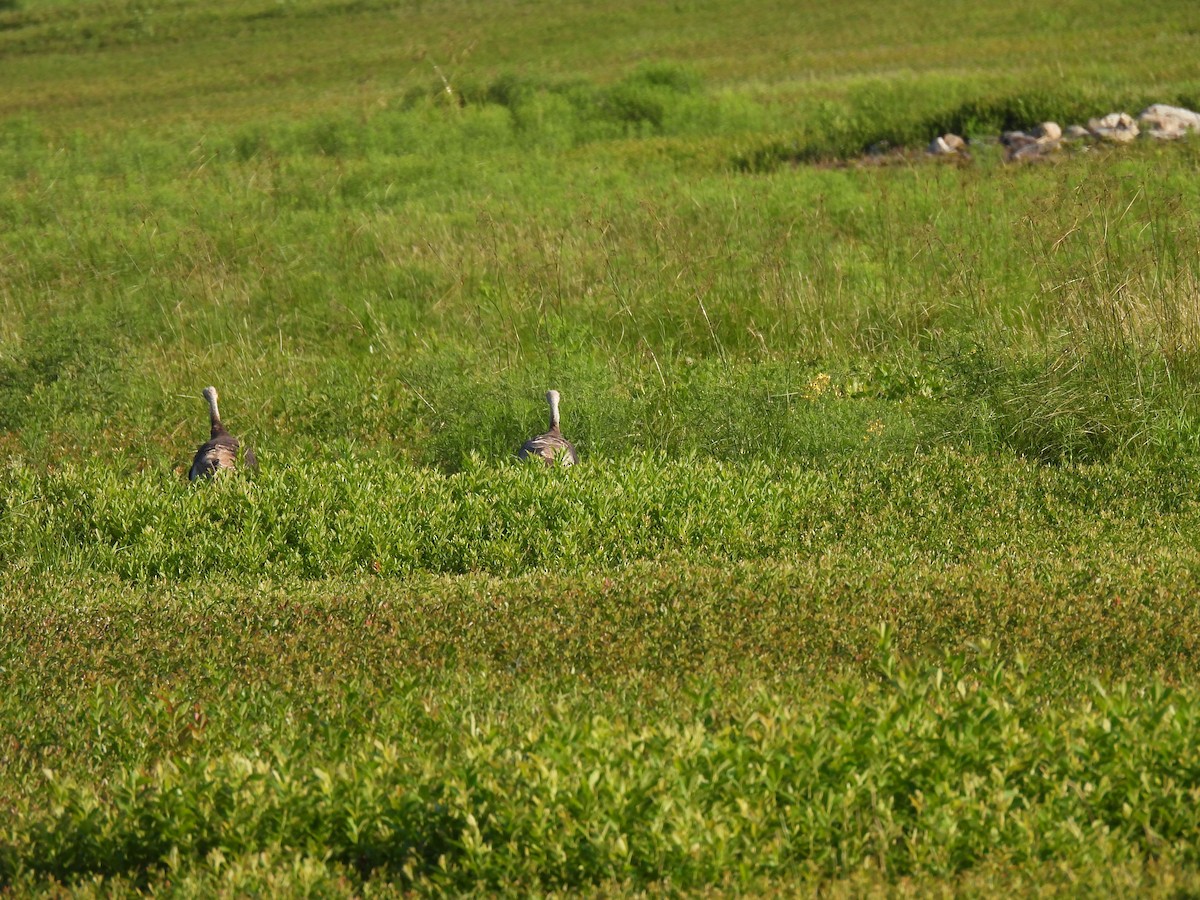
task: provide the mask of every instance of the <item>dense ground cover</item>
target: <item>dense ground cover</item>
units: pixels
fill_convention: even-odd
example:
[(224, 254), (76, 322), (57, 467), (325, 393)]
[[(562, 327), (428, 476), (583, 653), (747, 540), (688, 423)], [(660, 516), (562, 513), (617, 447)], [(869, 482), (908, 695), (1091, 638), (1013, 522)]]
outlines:
[[(0, 0), (0, 844), (0, 892), (366, 895), (396, 893), (1095, 893), (1175, 896), (1200, 889), (1197, 647), (1200, 231), (1200, 142), (1089, 149), (1034, 166), (1010, 165), (985, 141), (960, 165), (900, 153), (867, 163), (868, 147), (919, 147), (945, 129), (975, 136), (1165, 102), (1200, 107), (1200, 10), (1184, 2), (811, 4), (748, 0), (726, 3), (251, 2)], [(182, 477), (207, 428), (199, 389), (219, 385), (227, 424), (258, 449), (262, 472), (192, 487)], [(584, 458), (572, 472), (522, 468), (510, 456), (543, 423), (542, 391), (562, 391), (564, 427)]]

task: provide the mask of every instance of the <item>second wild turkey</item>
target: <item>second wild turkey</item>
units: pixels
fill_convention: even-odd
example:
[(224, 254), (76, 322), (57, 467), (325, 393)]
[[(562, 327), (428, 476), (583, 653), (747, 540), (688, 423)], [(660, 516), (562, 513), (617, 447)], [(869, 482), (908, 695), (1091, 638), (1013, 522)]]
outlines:
[[(209, 386), (203, 390), (202, 395), (208, 403), (210, 415), (210, 439), (197, 450), (189, 474), (189, 481), (211, 477), (219, 471), (236, 469), (239, 446), (238, 440), (226, 430), (221, 421), (218, 408), (218, 395), (215, 387)], [(250, 469), (257, 469), (257, 460), (251, 448), (246, 448), (243, 455), (243, 464)]]
[(558, 463), (564, 466), (569, 466), (578, 462), (578, 455), (573, 445), (561, 434), (559, 420), (559, 393), (555, 390), (549, 390), (545, 397), (550, 409), (549, 431), (527, 440), (518, 451), (518, 457), (524, 461), (532, 457), (540, 458), (547, 465)]

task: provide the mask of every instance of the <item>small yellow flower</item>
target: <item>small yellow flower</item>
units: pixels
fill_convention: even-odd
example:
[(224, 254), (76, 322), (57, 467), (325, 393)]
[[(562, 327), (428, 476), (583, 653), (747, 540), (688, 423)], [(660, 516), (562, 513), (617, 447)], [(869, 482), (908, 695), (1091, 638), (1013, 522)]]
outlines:
[(819, 373), (809, 383), (807, 390), (807, 395), (809, 399), (817, 399), (831, 387), (831, 376), (825, 373)]
[(865, 442), (879, 436), (884, 432), (884, 424), (882, 420), (876, 419), (868, 423), (864, 437)]

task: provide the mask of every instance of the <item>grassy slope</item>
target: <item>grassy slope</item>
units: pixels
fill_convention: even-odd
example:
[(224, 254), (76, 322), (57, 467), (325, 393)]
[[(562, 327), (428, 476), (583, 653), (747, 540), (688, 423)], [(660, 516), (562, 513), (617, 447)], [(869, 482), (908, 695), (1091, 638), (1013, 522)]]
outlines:
[[(1008, 167), (984, 147), (970, 166), (796, 167), (792, 160), (857, 152), (879, 139), (922, 142), (943, 126), (986, 131), (1195, 97), (1200, 20), (1192, 3), (846, 4), (316, 3), (25, 3), (0, 15), (0, 419), (9, 464), (0, 477), (0, 689), (0, 879), (32, 891), (60, 878), (81, 891), (282, 892), (776, 889), (803, 879), (832, 891), (1169, 893), (1196, 887), (1196, 694), (1195, 313), (1200, 257), (1196, 143), (1084, 154), (1044, 167)], [(227, 420), (262, 449), (264, 475), (193, 491), (178, 478), (204, 432), (198, 388), (220, 383)], [(537, 398), (550, 381), (563, 390), (565, 423), (590, 464), (564, 477), (514, 468), (505, 458), (542, 420)]]
[(817, 4), (696, 2), (664, 5), (563, 3), (550, 7), (526, 3), (249, 3), (227, 0), (208, 4), (23, 4), (24, 10), (5, 14), (10, 27), (0, 33), (6, 76), (0, 111), (28, 111), (58, 124), (103, 127), (105, 122), (234, 122), (336, 109), (369, 110), (409, 86), (433, 82), (435, 64), (452, 79), (489, 79), (506, 71), (612, 80), (644, 61), (687, 60), (717, 82), (774, 84), (786, 92), (813, 80), (822, 94), (847, 77), (943, 72), (1028, 87), (1068, 75), (1116, 87), (1130, 80), (1150, 90), (1195, 77), (1189, 61), (1197, 39), (1196, 11), (1171, 0), (1138, 5), (1136, 17), (1121, 0), (1063, 3), (1050, 12), (1040, 3), (935, 5), (907, 1), (884, 11), (866, 0), (831, 6)]

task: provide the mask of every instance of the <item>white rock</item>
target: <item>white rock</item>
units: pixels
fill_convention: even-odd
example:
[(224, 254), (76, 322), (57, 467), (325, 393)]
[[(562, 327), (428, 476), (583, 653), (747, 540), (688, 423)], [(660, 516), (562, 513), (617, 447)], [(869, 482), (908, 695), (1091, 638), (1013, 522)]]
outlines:
[(1066, 140), (1077, 140), (1091, 137), (1092, 135), (1088, 129), (1080, 125), (1072, 124), (1066, 130), (1064, 136)]
[(1062, 130), (1058, 124), (1054, 122), (1043, 122), (1034, 129), (1033, 134), (1039, 141), (1057, 141), (1061, 139), (1063, 134)]
[(961, 136), (949, 133), (936, 138), (931, 142), (928, 152), (935, 155), (953, 155), (958, 153), (966, 148), (966, 142)]
[(1088, 130), (1095, 136), (1102, 139), (1120, 143), (1126, 143), (1135, 139), (1139, 133), (1138, 125), (1129, 114), (1121, 112), (1110, 114), (1101, 118), (1094, 118), (1088, 121)]
[(1139, 114), (1138, 120), (1142, 127), (1146, 129), (1150, 136), (1159, 139), (1174, 139), (1182, 137), (1191, 132), (1200, 132), (1200, 113), (1183, 108), (1162, 104), (1153, 104)]

